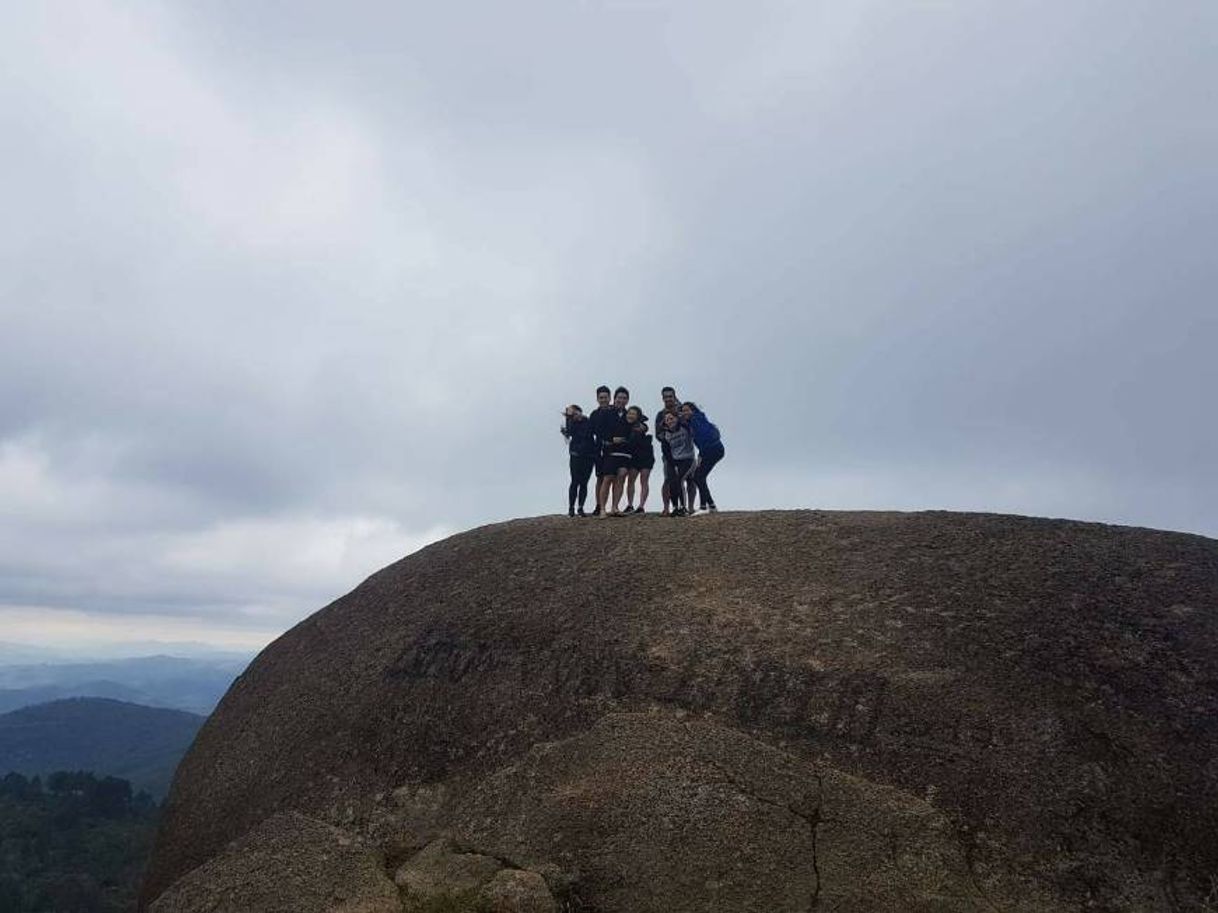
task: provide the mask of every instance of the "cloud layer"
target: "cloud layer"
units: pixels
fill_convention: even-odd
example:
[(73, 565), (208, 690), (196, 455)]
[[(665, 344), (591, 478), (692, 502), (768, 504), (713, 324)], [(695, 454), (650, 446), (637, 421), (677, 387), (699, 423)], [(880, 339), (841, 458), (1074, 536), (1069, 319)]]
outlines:
[(1210, 2), (970, 2), (697, 5), (653, 2), (385, 5), (131, 4), (101, 1), (13, 7), (0, 14), (0, 188), (7, 203), (0, 239), (0, 620), (44, 610), (79, 632), (128, 630), (259, 644), (393, 558), (460, 527), (561, 508), (566, 474), (556, 412), (602, 383), (626, 383), (650, 410), (664, 382), (701, 401), (724, 430), (730, 456), (716, 473), (726, 506), (958, 508), (1073, 516), (1218, 534), (1218, 431), (1211, 419), (1218, 380), (1218, 125), (1212, 117), (1218, 11)]

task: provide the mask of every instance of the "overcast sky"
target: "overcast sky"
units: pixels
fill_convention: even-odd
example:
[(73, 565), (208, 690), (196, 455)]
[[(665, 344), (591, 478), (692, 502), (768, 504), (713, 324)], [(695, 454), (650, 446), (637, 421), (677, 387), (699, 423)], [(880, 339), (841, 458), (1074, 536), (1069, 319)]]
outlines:
[(565, 510), (566, 458), (557, 413), (569, 401), (591, 406), (596, 384), (626, 384), (650, 412), (665, 382), (701, 403), (723, 432), (728, 456), (712, 477), (720, 507), (947, 508), (1072, 517), (1218, 534), (1218, 4), (1208, 0), (849, 0), (761, 3), (564, 0), (510, 3), (40, 2), (4, 4), (0, 28), (0, 640), (52, 643), (163, 639), (257, 647), (389, 562), (433, 539), (484, 522)]

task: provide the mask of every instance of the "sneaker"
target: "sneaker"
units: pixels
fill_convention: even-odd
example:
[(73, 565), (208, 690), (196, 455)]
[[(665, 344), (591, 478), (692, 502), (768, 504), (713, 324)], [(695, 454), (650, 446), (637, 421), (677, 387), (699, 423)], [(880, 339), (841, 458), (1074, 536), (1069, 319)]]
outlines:
[(577, 510), (577, 516), (580, 518), (587, 518), (588, 514), (587, 515), (585, 511), (582, 507)]
[(640, 507), (635, 510), (635, 515), (638, 516), (644, 515), (646, 512), (643, 507)]
[(568, 517), (571, 518), (575, 518), (576, 516), (575, 510), (572, 508), (570, 508), (568, 513)]
[(591, 516), (596, 517), (600, 516), (602, 512), (599, 505), (595, 507), (591, 515)]
[(685, 517), (687, 515), (685, 509), (679, 507), (672, 511), (671, 516), (675, 518)]
[(713, 503), (708, 506), (707, 510), (712, 513), (718, 513), (718, 509)]
[(622, 512), (625, 516), (631, 514), (635, 512), (635, 508), (629, 504)]

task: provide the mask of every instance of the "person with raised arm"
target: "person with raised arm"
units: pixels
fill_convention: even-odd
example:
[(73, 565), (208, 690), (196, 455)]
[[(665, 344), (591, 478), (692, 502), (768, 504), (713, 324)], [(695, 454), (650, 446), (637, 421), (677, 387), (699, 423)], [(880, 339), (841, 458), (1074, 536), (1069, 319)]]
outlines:
[[(568, 443), (570, 478), (568, 493), (568, 517), (586, 517), (585, 506), (589, 481), (596, 462), (597, 446), (592, 433), (591, 424), (579, 405), (571, 404), (564, 411), (564, 424), (561, 430)], [(578, 500), (578, 514), (575, 508)]]

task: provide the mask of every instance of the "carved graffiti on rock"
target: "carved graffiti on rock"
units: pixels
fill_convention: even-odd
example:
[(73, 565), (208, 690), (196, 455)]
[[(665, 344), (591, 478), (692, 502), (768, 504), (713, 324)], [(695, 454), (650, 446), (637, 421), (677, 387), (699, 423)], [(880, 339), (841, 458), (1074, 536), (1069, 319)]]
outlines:
[(556, 643), (543, 650), (464, 640), (439, 630), (420, 635), (385, 672), (386, 678), (446, 685), (460, 684), (475, 694), (489, 688), (550, 706), (600, 700), (628, 703), (651, 699), (693, 711), (725, 713), (749, 726), (764, 726), (804, 738), (826, 737), (858, 744), (873, 742), (883, 715), (888, 681), (878, 673), (827, 671), (770, 660), (759, 664), (745, 664), (722, 659), (701, 661), (695, 655), (677, 663), (663, 663), (609, 644)]

